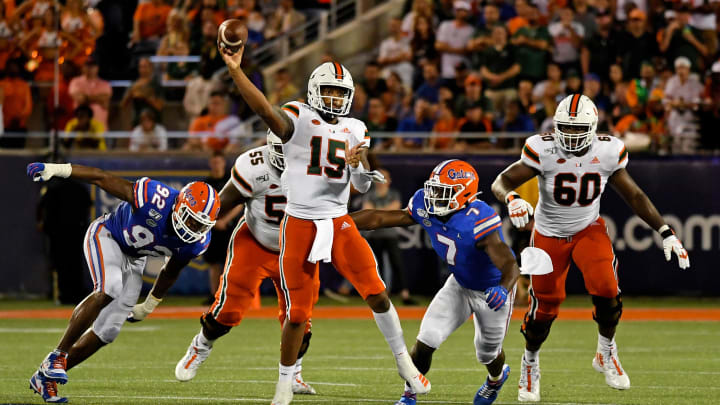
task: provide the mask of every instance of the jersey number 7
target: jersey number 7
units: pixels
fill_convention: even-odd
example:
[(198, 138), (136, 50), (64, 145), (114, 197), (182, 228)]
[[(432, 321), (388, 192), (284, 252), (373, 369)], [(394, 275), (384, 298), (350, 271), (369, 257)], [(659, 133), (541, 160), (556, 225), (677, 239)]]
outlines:
[(438, 240), (441, 244), (449, 246), (446, 255), (446, 260), (449, 265), (455, 265), (455, 259), (457, 251), (456, 245), (454, 240), (445, 236), (440, 234), (436, 234)]

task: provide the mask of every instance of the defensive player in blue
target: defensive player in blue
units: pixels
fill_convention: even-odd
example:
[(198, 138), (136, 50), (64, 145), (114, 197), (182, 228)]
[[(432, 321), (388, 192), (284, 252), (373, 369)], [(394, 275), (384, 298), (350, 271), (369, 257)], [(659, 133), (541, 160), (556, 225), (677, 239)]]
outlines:
[[(489, 206), (478, 198), (478, 175), (471, 165), (463, 161), (454, 159), (445, 161), (436, 166), (423, 188), (416, 192), (405, 210), (364, 210), (350, 214), (360, 230), (419, 224), (428, 232), (434, 249), (448, 265), (451, 273), (445, 284), (434, 297), (425, 314), (411, 356), (418, 370), (424, 375), (429, 371), (433, 354), (452, 332), (462, 325), (470, 315), (474, 314), (476, 356), (479, 362), (486, 365), (489, 375), (474, 397), (474, 405), (493, 403), (509, 374), (510, 368), (506, 363), (502, 344), (510, 320), (516, 281), (520, 273), (513, 253), (505, 243), (501, 230), (501, 217)], [(406, 383), (404, 394), (396, 405), (416, 404), (416, 395)]]
[(164, 256), (169, 257), (161, 272), (169, 276), (157, 281), (144, 304), (150, 313), (157, 305), (189, 261), (205, 251), (210, 241), (210, 231), (216, 220), (220, 205), (217, 192), (205, 182), (190, 182), (179, 191), (162, 183), (145, 177), (132, 182), (95, 168), (72, 164), (31, 163), (27, 168), (27, 175), (35, 181), (46, 181), (53, 177), (72, 178), (96, 185), (123, 202), (112, 212), (99, 217), (89, 226), (83, 246), (86, 260), (94, 285), (94, 291), (74, 309), (67, 328), (57, 347), (46, 357), (30, 380), (30, 387), (47, 402), (67, 402), (67, 398), (57, 395), (57, 383), (64, 384), (69, 380), (66, 371), (79, 364), (105, 345), (114, 341), (137, 300), (142, 286), (142, 274), (149, 256)]

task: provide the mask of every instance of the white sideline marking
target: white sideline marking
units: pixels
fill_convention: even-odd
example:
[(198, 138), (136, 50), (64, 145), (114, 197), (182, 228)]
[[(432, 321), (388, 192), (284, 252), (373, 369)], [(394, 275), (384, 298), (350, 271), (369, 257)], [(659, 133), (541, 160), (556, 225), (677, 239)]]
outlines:
[[(65, 331), (65, 328), (0, 328), (0, 333), (61, 333)], [(135, 327), (123, 329), (122, 333), (129, 332), (151, 332), (156, 331), (161, 328), (157, 326), (138, 326), (140, 327)]]

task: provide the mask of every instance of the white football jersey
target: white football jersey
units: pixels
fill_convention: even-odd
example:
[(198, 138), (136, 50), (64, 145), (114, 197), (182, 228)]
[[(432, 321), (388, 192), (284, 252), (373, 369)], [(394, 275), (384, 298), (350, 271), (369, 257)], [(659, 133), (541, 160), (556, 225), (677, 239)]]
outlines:
[(279, 251), (279, 227), (284, 214), (286, 202), (286, 197), (282, 190), (279, 172), (269, 164), (269, 150), (267, 145), (247, 150), (237, 158), (231, 173), (231, 180), (239, 192), (248, 199), (245, 206), (244, 217), (250, 231), (257, 241), (268, 249), (277, 252)]
[(521, 162), (539, 171), (539, 199), (535, 213), (535, 228), (541, 235), (559, 237), (569, 237), (584, 229), (599, 217), (600, 198), (609, 177), (617, 170), (626, 167), (628, 160), (628, 154), (623, 142), (615, 137), (607, 135), (596, 135), (587, 152), (579, 157), (564, 151), (556, 146), (552, 135), (533, 135), (527, 139), (521, 155)]
[(285, 104), (282, 108), (294, 123), (294, 131), (291, 139), (283, 145), (285, 169), (282, 175), (282, 183), (287, 193), (288, 201), (286, 211), (288, 215), (304, 219), (323, 219), (340, 217), (346, 214), (350, 188), (350, 173), (345, 161), (345, 142), (351, 148), (362, 142), (369, 147), (370, 141), (365, 124), (361, 121), (353, 118), (339, 117), (337, 124), (330, 124), (324, 121), (316, 111), (306, 104), (295, 102)]

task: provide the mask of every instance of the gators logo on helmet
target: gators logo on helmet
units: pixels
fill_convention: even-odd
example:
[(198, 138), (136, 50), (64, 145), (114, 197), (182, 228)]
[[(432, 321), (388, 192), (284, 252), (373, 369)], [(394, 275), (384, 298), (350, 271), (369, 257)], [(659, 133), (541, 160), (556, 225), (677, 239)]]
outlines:
[(437, 165), (433, 170), (429, 178), (424, 184), (424, 197), (425, 207), (428, 213), (439, 216), (444, 216), (460, 209), (468, 203), (474, 201), (478, 193), (478, 176), (476, 171), (471, 165), (464, 161), (454, 159), (444, 161)]

